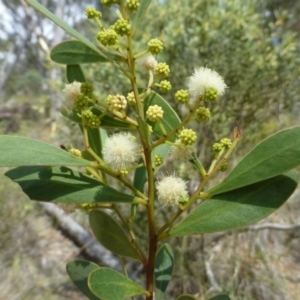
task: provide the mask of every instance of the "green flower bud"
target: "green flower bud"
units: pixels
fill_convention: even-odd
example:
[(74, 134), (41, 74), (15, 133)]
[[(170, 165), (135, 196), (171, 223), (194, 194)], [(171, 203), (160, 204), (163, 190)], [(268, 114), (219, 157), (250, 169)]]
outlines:
[(170, 82), (166, 80), (161, 81), (159, 84), (156, 85), (160, 88), (159, 89), (162, 93), (166, 93), (171, 90), (172, 87)]
[(80, 89), (81, 93), (90, 98), (92, 98), (92, 93), (93, 95), (94, 88), (92, 84), (87, 82), (85, 82), (81, 84)]
[(232, 141), (231, 140), (227, 138), (222, 138), (224, 139), (221, 139), (220, 143), (222, 144), (225, 149), (229, 149), (232, 145)]
[(129, 92), (131, 93), (128, 93), (126, 98), (128, 103), (133, 106), (136, 105), (136, 100), (134, 94), (134, 92)]
[(119, 19), (112, 27), (113, 30), (115, 30), (115, 32), (121, 36), (128, 35), (130, 35), (131, 27), (131, 26), (127, 20), (123, 19)]
[(88, 107), (90, 99), (86, 96), (83, 94), (79, 94), (79, 95), (75, 97), (73, 106), (73, 110), (76, 112), (80, 112)]
[(211, 115), (209, 108), (203, 107), (199, 107), (196, 111), (195, 117), (198, 122), (206, 122), (210, 119)]
[(156, 74), (162, 77), (167, 77), (169, 75), (170, 71), (170, 70), (169, 66), (165, 63), (159, 63), (156, 68), (155, 70)]
[(108, 30), (98, 32), (96, 37), (99, 42), (105, 46), (113, 46), (117, 43), (118, 37), (118, 35), (115, 30), (111, 29), (106, 29)]
[(161, 107), (157, 105), (152, 105), (154, 106), (149, 106), (146, 113), (148, 119), (153, 122), (156, 122), (162, 119), (164, 113), (162, 107)]
[(123, 168), (118, 171), (121, 177), (122, 175), (122, 177), (128, 175), (128, 170), (127, 170), (124, 168)]
[(96, 9), (92, 7), (87, 7), (89, 8), (86, 8), (85, 12), (87, 17), (89, 18), (87, 19), (101, 18), (102, 16), (101, 12), (96, 10)]
[(213, 88), (208, 88), (210, 89), (206, 89), (204, 93), (204, 100), (213, 102), (214, 101), (218, 98), (218, 92), (217, 90)]
[(163, 49), (163, 45), (162, 41), (161, 41), (158, 39), (151, 39), (148, 43), (148, 49), (151, 54), (156, 55), (160, 53)]
[(137, 0), (127, 0), (126, 2), (126, 6), (129, 11), (137, 11), (140, 5), (139, 1)]
[(180, 89), (182, 90), (178, 90), (175, 94), (175, 100), (179, 103), (184, 104), (188, 102), (189, 98), (189, 94), (187, 90)]
[(219, 168), (220, 171), (223, 172), (227, 171), (228, 167), (228, 163), (226, 161), (222, 163)]
[(222, 144), (220, 143), (214, 143), (212, 147), (212, 150), (217, 153), (223, 150), (224, 148)]
[(109, 110), (114, 111), (121, 111), (125, 110), (126, 106), (127, 106), (127, 102), (125, 97), (121, 95), (117, 94), (118, 95), (109, 95), (106, 99), (105, 101), (108, 106), (109, 106)]
[(196, 132), (191, 129), (183, 129), (180, 133), (179, 138), (182, 144), (187, 145), (191, 145), (195, 143), (197, 139), (197, 135)]
[(163, 159), (161, 155), (155, 154), (154, 159), (155, 160), (154, 163), (155, 167), (161, 166), (163, 163)]
[(91, 110), (85, 110), (81, 113), (83, 120), (83, 122), (86, 127), (93, 128), (99, 128), (101, 122), (100, 121), (98, 117), (94, 114), (93, 114)]
[(77, 149), (73, 148), (71, 148), (70, 150), (69, 148), (69, 153), (73, 155), (74, 156), (78, 157), (82, 157), (81, 151)]

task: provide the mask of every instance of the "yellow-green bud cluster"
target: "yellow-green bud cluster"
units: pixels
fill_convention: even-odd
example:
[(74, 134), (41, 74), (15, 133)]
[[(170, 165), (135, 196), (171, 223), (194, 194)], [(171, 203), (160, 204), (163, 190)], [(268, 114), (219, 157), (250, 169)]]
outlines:
[(222, 163), (219, 168), (220, 171), (223, 172), (227, 171), (228, 167), (228, 163), (226, 161)]
[(162, 81), (158, 84), (157, 84), (159, 88), (160, 92), (165, 93), (169, 92), (170, 91), (172, 87), (170, 82), (168, 80), (164, 80)]
[(155, 167), (158, 167), (162, 165), (163, 163), (163, 159), (161, 155), (155, 154), (154, 159), (154, 163)]
[(191, 145), (195, 143), (197, 139), (197, 137), (196, 132), (191, 129), (183, 129), (180, 133), (179, 138), (182, 144), (187, 145)]
[(134, 92), (129, 92), (131, 93), (128, 93), (126, 98), (129, 104), (132, 105), (136, 105), (136, 100), (134, 94)]
[(187, 90), (180, 89), (182, 90), (178, 90), (175, 94), (175, 100), (179, 103), (183, 104), (188, 102), (189, 98), (189, 94)]
[(163, 45), (162, 41), (161, 41), (158, 39), (152, 39), (148, 42), (147, 46), (148, 44), (148, 49), (151, 54), (156, 55), (160, 53), (163, 49)]
[(124, 168), (123, 168), (118, 171), (120, 175), (120, 176), (124, 176), (128, 175), (128, 170), (127, 170)]
[(121, 95), (117, 94), (118, 95), (110, 95), (105, 99), (106, 103), (109, 107), (109, 110), (114, 111), (121, 111), (125, 110), (126, 106), (127, 106), (127, 102), (125, 97)]
[(92, 93), (93, 95), (94, 88), (92, 84), (87, 82), (85, 82), (81, 84), (80, 89), (81, 93), (90, 98), (92, 98)]
[(81, 113), (83, 120), (83, 122), (86, 127), (95, 128), (99, 128), (101, 122), (100, 121), (97, 115), (93, 114), (94, 113), (90, 110), (85, 110)]
[(217, 99), (218, 95), (218, 94), (217, 90), (213, 88), (208, 88), (210, 89), (206, 89), (204, 93), (204, 100), (213, 102), (214, 101)]
[(221, 139), (220, 143), (222, 144), (225, 149), (229, 149), (232, 145), (232, 141), (231, 140), (227, 138), (222, 138), (224, 139)]
[(107, 46), (113, 46), (117, 43), (118, 37), (118, 35), (115, 30), (111, 29), (106, 29), (108, 30), (98, 32), (96, 37), (97, 39), (102, 45)]
[(101, 0), (101, 3), (105, 6), (109, 7), (113, 5), (114, 4), (118, 4), (119, 2), (119, 0)]
[(126, 2), (126, 6), (129, 11), (137, 11), (140, 5), (139, 1), (137, 0), (127, 0)]
[(148, 123), (148, 130), (151, 135), (153, 132), (153, 130), (152, 125), (151, 127)]
[(73, 155), (74, 156), (78, 157), (82, 157), (81, 151), (77, 149), (73, 148), (71, 148), (70, 150), (69, 148), (69, 153)]
[(217, 153), (218, 153), (224, 149), (224, 146), (220, 143), (214, 143), (212, 146), (212, 150)]
[(131, 26), (127, 20), (123, 19), (119, 19), (112, 27), (113, 30), (115, 30), (115, 32), (121, 36), (128, 35), (130, 35), (131, 27)]
[(89, 18), (87, 19), (101, 18), (102, 16), (101, 12), (96, 10), (96, 9), (92, 7), (87, 7), (89, 8), (86, 8), (85, 12), (87, 17)]
[(179, 198), (178, 202), (181, 204), (187, 203), (189, 199), (189, 196), (187, 195), (183, 195)]
[(86, 96), (84, 94), (80, 94), (74, 99), (73, 110), (76, 112), (80, 112), (88, 107), (90, 99)]
[(160, 76), (161, 77), (167, 77), (169, 75), (170, 71), (170, 70), (169, 66), (165, 63), (159, 63), (156, 68), (155, 70), (156, 74)]
[(164, 113), (162, 107), (161, 107), (157, 105), (152, 105), (154, 106), (149, 106), (146, 113), (148, 119), (153, 122), (156, 122), (162, 119)]
[(196, 111), (195, 113), (195, 117), (198, 122), (206, 122), (210, 119), (211, 115), (209, 108), (203, 107), (199, 107)]

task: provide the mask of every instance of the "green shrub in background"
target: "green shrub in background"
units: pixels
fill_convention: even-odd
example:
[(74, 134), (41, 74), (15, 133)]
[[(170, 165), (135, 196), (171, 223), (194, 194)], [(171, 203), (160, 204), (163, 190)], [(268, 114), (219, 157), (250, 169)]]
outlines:
[[(90, 226), (99, 242), (106, 248), (119, 256), (124, 273), (101, 267), (89, 261), (76, 260), (67, 264), (67, 271), (74, 284), (90, 299), (118, 300), (142, 295), (147, 299), (162, 299), (172, 275), (174, 260), (173, 250), (166, 240), (171, 238), (229, 230), (242, 227), (260, 220), (277, 210), (291, 195), (297, 186), (298, 174), (294, 169), (300, 165), (300, 127), (294, 127), (278, 132), (262, 142), (240, 161), (222, 182), (207, 189), (207, 185), (218, 173), (227, 171), (229, 159), (243, 133), (236, 127), (232, 132), (232, 140), (225, 137), (214, 143), (210, 150), (213, 158), (205, 168), (197, 155), (196, 141), (202, 139), (202, 132), (195, 132), (190, 125), (192, 121), (202, 125), (216, 115), (217, 127), (211, 120), (207, 128), (217, 135), (223, 135), (223, 128), (231, 128), (230, 120), (218, 118), (218, 107), (227, 87), (222, 77), (210, 68), (195, 63), (189, 75), (184, 77), (184, 70), (175, 91), (170, 93), (180, 107), (186, 108), (181, 119), (163, 96), (171, 91), (173, 79), (184, 67), (173, 71), (172, 63), (167, 64), (156, 57), (167, 46), (156, 36), (146, 37), (143, 47), (137, 32), (141, 30), (141, 22), (151, 1), (122, 0), (101, 0), (107, 6), (116, 5), (117, 21), (109, 27), (101, 24), (101, 12), (88, 7), (85, 14), (99, 26), (94, 43), (67, 25), (34, 0), (26, 0), (34, 7), (76, 39), (63, 42), (52, 48), (51, 59), (66, 66), (68, 84), (64, 88), (65, 104), (61, 114), (81, 127), (84, 149), (75, 149), (71, 147), (58, 148), (38, 141), (20, 137), (0, 136), (0, 166), (17, 167), (5, 173), (9, 178), (18, 183), (31, 200), (58, 203), (67, 213), (79, 208), (89, 211)], [(103, 98), (103, 91), (98, 92), (94, 85), (86, 80), (80, 64), (97, 63), (108, 63), (126, 78), (130, 91), (126, 97), (121, 93), (111, 92)], [(189, 162), (197, 174), (197, 185), (194, 191), (188, 192), (186, 182), (175, 173), (161, 178), (156, 174), (168, 157), (176, 164), (181, 161)], [(131, 280), (122, 257), (138, 261), (145, 269), (145, 284), (139, 285)], [(148, 228), (146, 248), (135, 235), (136, 218), (140, 214), (144, 214)], [(157, 224), (158, 211), (165, 209), (169, 205), (174, 213), (162, 224)], [(109, 179), (113, 179), (126, 188), (125, 192), (112, 185)], [(234, 108), (239, 102), (238, 96), (233, 104), (227, 99), (228, 107)], [(178, 299), (196, 299), (191, 295), (178, 295)], [(219, 295), (210, 299), (229, 299), (228, 295)], [(187, 68), (193, 55), (192, 51), (186, 59)], [(130, 207), (129, 213), (124, 214), (120, 207)], [(248, 87), (242, 86), (240, 92), (244, 91)], [(206, 30), (200, 26), (204, 35)], [(135, 38), (139, 41), (135, 47)], [(139, 78), (137, 70), (142, 74)], [(112, 131), (117, 133), (107, 135)]]

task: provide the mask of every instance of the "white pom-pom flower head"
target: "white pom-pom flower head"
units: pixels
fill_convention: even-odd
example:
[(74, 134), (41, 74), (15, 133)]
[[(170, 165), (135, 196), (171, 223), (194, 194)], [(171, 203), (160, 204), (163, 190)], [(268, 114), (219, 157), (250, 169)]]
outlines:
[(135, 137), (129, 133), (125, 132), (114, 134), (107, 138), (104, 146), (102, 152), (105, 163), (112, 169), (117, 172), (125, 169), (131, 166), (139, 160), (141, 153), (141, 145), (137, 141)]
[(208, 96), (212, 96), (212, 100), (217, 98), (219, 96), (223, 95), (227, 86), (224, 81), (222, 77), (215, 71), (205, 67), (200, 68), (195, 70), (192, 76), (188, 78), (187, 84), (189, 93), (192, 100), (196, 101), (207, 93), (208, 93)]
[(158, 64), (158, 63), (154, 56), (149, 54), (143, 57), (138, 60), (139, 64), (145, 69), (143, 70), (150, 71), (148, 70), (154, 71), (156, 68)]
[(64, 95), (67, 102), (67, 104), (72, 105), (76, 97), (80, 95), (81, 93), (81, 89), (80, 91), (81, 85), (81, 83), (76, 81), (73, 82), (69, 84), (66, 84), (65, 88), (63, 90)]
[(185, 181), (184, 182), (181, 178), (174, 176), (168, 176), (166, 177), (165, 177), (161, 180), (156, 182), (156, 187), (158, 199), (161, 204), (163, 204), (163, 206), (170, 205), (172, 206), (187, 202), (189, 198)]

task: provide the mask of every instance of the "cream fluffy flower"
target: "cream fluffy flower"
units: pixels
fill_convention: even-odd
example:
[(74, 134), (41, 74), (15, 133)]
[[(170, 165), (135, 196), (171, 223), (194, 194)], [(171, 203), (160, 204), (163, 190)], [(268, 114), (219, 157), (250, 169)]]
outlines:
[(182, 144), (180, 140), (178, 138), (175, 142), (175, 145), (171, 146), (171, 153), (174, 159), (183, 160), (187, 160), (191, 158), (195, 150), (194, 144), (192, 145), (188, 145)]
[(150, 70), (154, 71), (156, 68), (158, 63), (154, 56), (149, 54), (139, 59), (139, 61), (138, 61), (143, 68), (148, 71), (149, 70)]
[(156, 184), (158, 199), (163, 205), (177, 205), (180, 203), (187, 202), (188, 200), (188, 194), (186, 184), (181, 178), (173, 176), (167, 176), (169, 177), (164, 177), (161, 181), (157, 181)]
[(119, 171), (125, 169), (130, 166), (137, 162), (140, 157), (141, 153), (141, 148), (140, 144), (136, 140), (136, 138), (129, 133), (125, 132), (121, 132), (113, 135), (106, 139), (102, 152), (104, 160), (114, 171)]
[(81, 83), (76, 81), (75, 81), (70, 84), (66, 84), (65, 88), (64, 88), (63, 92), (67, 101), (73, 101), (80, 93), (81, 95), (80, 87), (81, 89)]
[(220, 96), (223, 95), (225, 91), (226, 85), (222, 77), (216, 72), (215, 71), (205, 67), (202, 67), (198, 69), (195, 69), (194, 73), (190, 78), (189, 76), (187, 84), (188, 88), (188, 91), (192, 99), (196, 100), (204, 94), (206, 90), (210, 89), (214, 89), (217, 93), (219, 97)]

